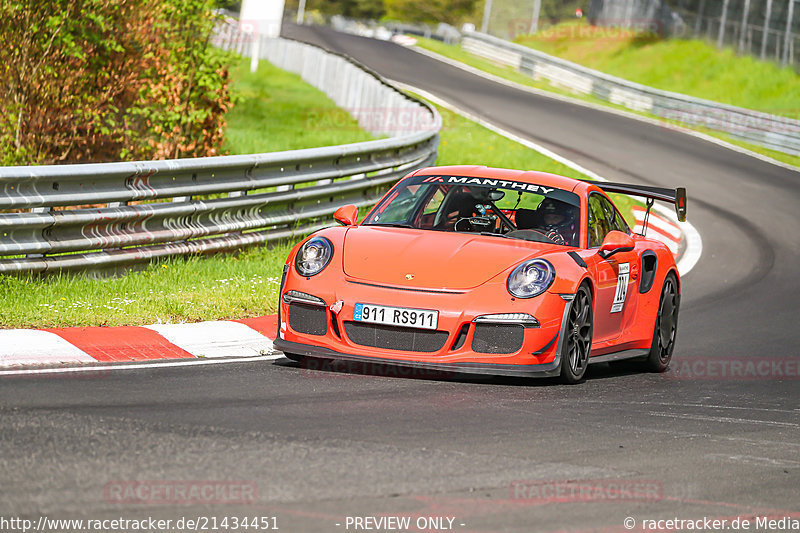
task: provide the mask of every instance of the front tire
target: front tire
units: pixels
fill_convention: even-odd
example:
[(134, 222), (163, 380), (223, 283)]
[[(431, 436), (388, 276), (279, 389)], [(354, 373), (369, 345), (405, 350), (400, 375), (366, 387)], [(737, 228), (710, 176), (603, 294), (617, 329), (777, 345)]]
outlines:
[(561, 364), (561, 382), (568, 384), (574, 384), (580, 382), (583, 378), (587, 368), (591, 349), (593, 330), (593, 313), (591, 293), (586, 285), (581, 285), (570, 305), (566, 329), (563, 334), (567, 336), (564, 340)]
[(671, 359), (676, 339), (680, 298), (678, 291), (677, 277), (671, 271), (667, 276), (662, 287), (661, 297), (649, 354), (645, 364), (648, 371), (660, 373), (666, 371)]

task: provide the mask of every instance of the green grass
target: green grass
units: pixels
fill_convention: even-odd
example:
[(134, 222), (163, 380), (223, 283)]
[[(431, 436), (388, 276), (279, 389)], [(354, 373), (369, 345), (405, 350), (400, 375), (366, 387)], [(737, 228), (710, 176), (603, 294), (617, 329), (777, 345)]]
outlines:
[(252, 75), (249, 71), (250, 59), (243, 59), (234, 66), (232, 90), (235, 106), (228, 112), (225, 149), (230, 154), (245, 154), (271, 152), (350, 143), (372, 140), (373, 136), (361, 129), (356, 121), (346, 112), (338, 107), (322, 92), (302, 81), (300, 76), (280, 69), (265, 61), (260, 61), (258, 71)]
[(782, 68), (772, 62), (763, 62), (748, 55), (739, 56), (730, 48), (719, 50), (711, 44), (697, 40), (660, 39), (648, 34), (633, 35), (624, 30), (597, 28), (591, 28), (585, 20), (563, 23), (545, 30), (534, 36), (519, 36), (516, 41), (524, 45), (612, 75), (657, 88), (787, 117), (800, 118), (800, 77), (792, 68)]
[(269, 247), (252, 248), (237, 255), (176, 259), (151, 265), (145, 270), (103, 280), (67, 275), (47, 278), (0, 276), (0, 324), (6, 328), (133, 325), (248, 317), (266, 314), (274, 310), (277, 300), (282, 266), (290, 247), (287, 243)]
[(437, 107), (443, 119), (443, 131), (441, 137), (437, 165), (476, 164), (503, 168), (544, 171), (584, 179), (584, 175), (535, 151), (497, 134), (474, 122), (441, 107)]
[[(535, 80), (516, 71), (510, 67), (503, 66), (470, 54), (456, 45), (449, 45), (432, 39), (418, 38), (418, 46), (501, 78), (534, 88), (572, 97), (579, 100), (629, 112), (642, 116), (674, 124), (674, 121), (667, 122), (657, 116), (646, 113), (634, 111), (619, 105), (609, 103), (591, 95), (577, 94), (555, 86), (544, 80)], [(691, 126), (686, 124), (676, 124), (683, 127), (696, 130), (752, 151), (791, 165), (800, 166), (800, 157), (794, 156), (735, 139), (727, 134), (700, 127)], [(775, 113), (782, 108), (787, 116), (797, 116), (800, 111), (800, 89), (796, 89), (792, 95), (790, 91), (776, 89), (776, 94), (782, 95), (774, 103), (764, 102), (761, 110)], [(748, 62), (761, 63), (749, 58), (736, 58)], [(709, 95), (697, 94), (696, 96), (714, 100)], [(760, 63), (774, 70), (775, 65)], [(795, 107), (785, 107), (788, 100), (789, 105)], [(527, 40), (523, 44), (531, 44)], [(667, 90), (677, 90), (661, 87)], [(800, 79), (797, 75), (793, 77)]]
[[(258, 247), (239, 254), (201, 258), (177, 259), (152, 265), (142, 272), (132, 272), (120, 278), (99, 280), (67, 275), (47, 278), (0, 276), (0, 328), (117, 325), (136, 325), (159, 322), (193, 321), (257, 316), (274, 312), (281, 269), (290, 248), (288, 244), (279, 244), (272, 248)], [(357, 122), (337, 107), (325, 94), (303, 82), (301, 78), (262, 61), (256, 73), (249, 73), (249, 60), (241, 60), (233, 68), (235, 106), (228, 114), (226, 149), (231, 154), (257, 153), (324, 146), (371, 140), (372, 136), (359, 128)]]
[[(260, 316), (276, 312), (278, 289), (282, 266), (290, 248), (289, 243), (253, 248), (236, 255), (181, 259), (150, 265), (146, 270), (107, 280), (94, 280), (73, 276), (44, 278), (0, 276), (0, 326), (5, 327), (34, 327), (139, 325), (148, 323), (194, 321)], [(527, 170), (532, 169), (581, 178), (582, 174), (447, 110), (439, 108), (444, 123), (437, 165), (475, 164)], [(285, 113), (281, 133), (289, 137), (304, 130), (303, 110), (295, 105), (295, 113)], [(285, 77), (271, 94), (281, 93), (283, 98), (292, 98), (306, 89), (296, 77)], [(231, 116), (241, 112), (242, 122), (249, 123), (251, 115), (246, 109), (253, 101), (245, 99), (238, 103)], [(232, 119), (230, 130), (259, 132)], [(619, 206), (624, 213), (630, 213), (631, 199), (622, 196)], [(342, 135), (326, 139), (328, 144), (345, 142)], [(320, 99), (305, 100), (305, 104), (318, 108)], [(274, 85), (282, 73), (277, 71), (278, 76), (269, 76), (268, 82)], [(260, 91), (250, 88), (252, 98), (257, 100)]]

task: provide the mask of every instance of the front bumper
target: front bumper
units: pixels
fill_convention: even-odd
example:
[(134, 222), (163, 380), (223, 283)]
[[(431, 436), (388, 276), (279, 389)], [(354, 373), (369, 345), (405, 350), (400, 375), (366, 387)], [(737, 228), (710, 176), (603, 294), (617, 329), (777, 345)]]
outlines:
[[(324, 359), (415, 368), (438, 372), (514, 376), (547, 377), (558, 375), (568, 312), (572, 296), (547, 293), (530, 301), (509, 299), (498, 301), (496, 287), (491, 298), (482, 298), (474, 293), (426, 295), (398, 291), (392, 288), (357, 285), (348, 285), (347, 301), (339, 298), (344, 295), (335, 290), (328, 292), (316, 287), (312, 288), (289, 282), (284, 288), (283, 295), (293, 289), (306, 291), (320, 300), (317, 309), (324, 309), (329, 325), (319, 324), (318, 334), (309, 334), (294, 330), (290, 316), (290, 305), (282, 300), (279, 335), (275, 342), (276, 348), (287, 353)], [(448, 336), (442, 348), (434, 351), (419, 351), (402, 349), (397, 346), (387, 347), (368, 346), (351, 337), (347, 331), (347, 324), (353, 325), (353, 305), (358, 301), (416, 308), (427, 307), (440, 310), (439, 329)], [(527, 312), (539, 320), (539, 327), (525, 328), (521, 348), (511, 353), (489, 353), (473, 350), (473, 339), (477, 317), (504, 312)], [(459, 345), (457, 338), (467, 325), (469, 333)]]
[(524, 365), (525, 364), (501, 364), (470, 362), (438, 363), (408, 359), (392, 359), (343, 353), (326, 348), (277, 339), (274, 343), (275, 347), (282, 352), (330, 360), (338, 360), (364, 364), (376, 364), (408, 367), (450, 374), (473, 374), (530, 377), (551, 377), (560, 375), (560, 352), (555, 360), (549, 363)]

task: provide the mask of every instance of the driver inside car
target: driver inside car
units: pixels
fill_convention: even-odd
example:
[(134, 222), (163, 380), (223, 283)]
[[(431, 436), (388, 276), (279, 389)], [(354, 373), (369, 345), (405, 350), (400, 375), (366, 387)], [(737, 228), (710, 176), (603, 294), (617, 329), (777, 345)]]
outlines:
[(470, 192), (463, 190), (453, 192), (447, 202), (445, 213), (443, 220), (438, 224), (437, 229), (448, 230), (455, 230), (455, 227), (459, 220), (472, 217), (475, 212), (475, 208), (477, 200)]
[(575, 246), (577, 234), (576, 208), (564, 202), (550, 198), (545, 198), (536, 210), (538, 225), (532, 229), (539, 231), (545, 235), (553, 242), (560, 245)]

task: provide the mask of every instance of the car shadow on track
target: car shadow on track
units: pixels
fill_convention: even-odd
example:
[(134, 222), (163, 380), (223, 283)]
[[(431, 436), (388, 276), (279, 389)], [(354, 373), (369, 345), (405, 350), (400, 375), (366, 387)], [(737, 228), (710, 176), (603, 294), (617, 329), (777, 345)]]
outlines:
[[(512, 386), (550, 386), (560, 384), (559, 378), (534, 378), (460, 373), (379, 363), (340, 361), (310, 358), (304, 358), (300, 363), (284, 358), (273, 361), (275, 366), (298, 370), (303, 377), (312, 378), (350, 378), (379, 377), (463, 383), (488, 384)], [(646, 374), (641, 364), (635, 361), (621, 361), (612, 364), (602, 363), (590, 365), (586, 372), (585, 381), (590, 381), (622, 377), (635, 374)]]

